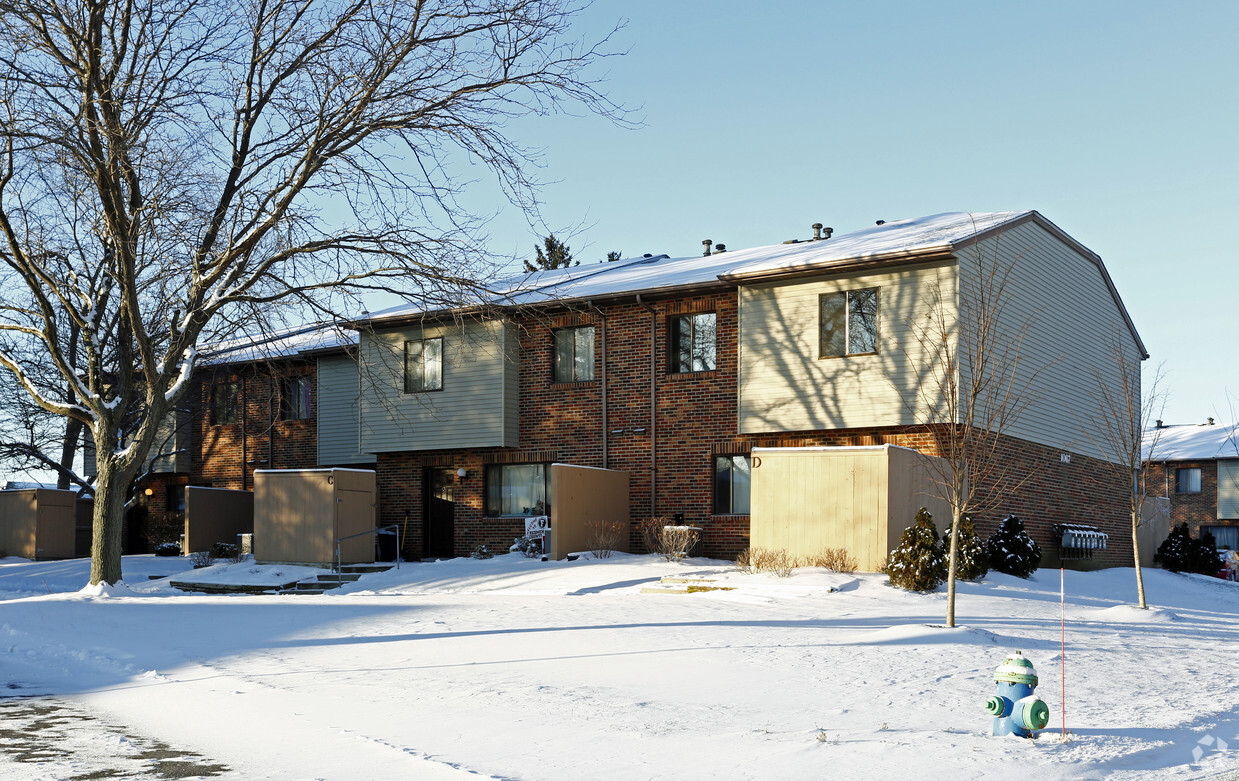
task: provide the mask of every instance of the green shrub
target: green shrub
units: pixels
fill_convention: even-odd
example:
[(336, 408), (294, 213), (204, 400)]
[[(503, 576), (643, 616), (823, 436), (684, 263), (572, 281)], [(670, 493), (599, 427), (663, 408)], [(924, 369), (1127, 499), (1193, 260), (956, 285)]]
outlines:
[(1204, 532), (1199, 540), (1192, 538), (1187, 523), (1182, 523), (1174, 528), (1159, 547), (1153, 560), (1163, 568), (1173, 572), (1186, 572), (1213, 575), (1221, 568), (1221, 561), (1216, 549), (1216, 541), (1210, 532)]
[(923, 506), (917, 513), (914, 524), (903, 531), (899, 546), (890, 553), (886, 569), (892, 585), (912, 591), (925, 592), (934, 591), (947, 577), (947, 564), (932, 516)]
[(1001, 523), (997, 531), (987, 541), (990, 567), (994, 570), (1027, 579), (1039, 566), (1042, 554), (1036, 542), (1026, 533), (1024, 523), (1016, 515), (1008, 515)]
[[(961, 518), (958, 529), (956, 577), (962, 580), (973, 581), (984, 577), (990, 569), (989, 557), (987, 545), (977, 534), (974, 522), (970, 514), (964, 514)], [(949, 526), (942, 538), (942, 549), (949, 562), (950, 539), (951, 531)]]
[(481, 560), (494, 558), (494, 553), (490, 552), (485, 544), (480, 544), (471, 552), (471, 558)]

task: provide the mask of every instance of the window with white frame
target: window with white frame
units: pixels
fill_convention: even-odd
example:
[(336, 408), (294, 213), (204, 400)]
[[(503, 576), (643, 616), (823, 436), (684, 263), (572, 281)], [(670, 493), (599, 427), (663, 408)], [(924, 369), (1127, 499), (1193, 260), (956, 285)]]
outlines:
[(878, 287), (824, 294), (819, 297), (819, 324), (820, 338), (819, 357), (823, 358), (876, 353), (878, 329)]
[(592, 325), (558, 329), (553, 332), (553, 375), (554, 381), (562, 383), (594, 380), (594, 356), (595, 330)]
[(751, 459), (749, 455), (714, 456), (713, 467), (714, 513), (718, 515), (738, 514), (746, 515), (750, 513), (751, 483)]
[(404, 393), (416, 393), (443, 390), (443, 339), (440, 337), (405, 341)]

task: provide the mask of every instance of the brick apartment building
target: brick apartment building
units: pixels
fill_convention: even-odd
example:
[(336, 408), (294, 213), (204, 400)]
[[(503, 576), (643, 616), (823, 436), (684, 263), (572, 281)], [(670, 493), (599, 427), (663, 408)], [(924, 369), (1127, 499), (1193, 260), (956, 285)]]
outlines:
[(1202, 424), (1159, 425), (1145, 433), (1146, 454), (1152, 459), (1145, 466), (1150, 495), (1163, 495), (1169, 498), (1171, 526), (1187, 523), (1194, 537), (1207, 530), (1214, 535), (1218, 548), (1239, 550), (1239, 425), (1218, 425), (1210, 418)]
[(753, 447), (897, 445), (936, 455), (941, 425), (919, 409), (929, 357), (914, 337), (917, 324), (942, 313), (957, 332), (960, 306), (986, 269), (1002, 271), (1009, 293), (1004, 309), (1028, 356), (1019, 371), (1027, 397), (1001, 443), (1002, 456), (1023, 481), (977, 520), (984, 534), (1006, 513), (1017, 513), (1052, 558), (1054, 522), (1089, 523), (1110, 533), (1110, 546), (1096, 555), (1097, 564), (1128, 564), (1131, 554), (1124, 499), (1126, 481), (1080, 433), (1095, 412), (1081, 390), (1115, 358), (1099, 344), (1117, 337), (1127, 361), (1148, 357), (1099, 258), (1036, 212), (947, 214), (880, 225), (850, 234), (758, 248), (675, 259), (661, 255), (527, 274), (484, 309), (433, 311), (401, 306), (351, 324), (349, 337), (334, 328), (309, 328), (219, 347), (205, 361), (165, 448), (139, 489), (149, 519), (132, 527), (158, 530), (160, 518), (175, 524), (185, 484), (252, 489), (254, 468), (374, 467), (378, 476), (380, 524), (401, 524), (406, 557), (466, 555), (481, 543), (503, 551), (524, 529), (524, 517), (550, 510), (550, 463), (563, 463), (628, 472), (630, 520), (661, 517), (702, 527), (704, 554), (730, 558), (747, 547)]
[(1127, 564), (1132, 558), (1124, 502), (1126, 480), (1080, 432), (1097, 414), (1083, 389), (1115, 359), (1099, 345), (1116, 337), (1127, 361), (1148, 357), (1099, 258), (1035, 212), (975, 215), (951, 214), (882, 225), (844, 236), (680, 259), (659, 256), (536, 273), (522, 280), (484, 312), (389, 309), (360, 322), (361, 450), (376, 454), (382, 522), (404, 524), (409, 556), (464, 555), (480, 544), (503, 548), (523, 530), (523, 516), (547, 510), (549, 464), (556, 462), (626, 471), (630, 477), (630, 518), (665, 517), (702, 527), (705, 554), (729, 558), (748, 546), (751, 448), (896, 444), (937, 455), (936, 430), (916, 408), (927, 357), (912, 338), (916, 323), (933, 314), (928, 291), (935, 291), (949, 318), (958, 318), (958, 300), (979, 283), (974, 269), (1001, 269), (1008, 283), (1007, 317), (1020, 322), (1027, 356), (1019, 374), (1028, 394), (999, 449), (1023, 484), (1003, 496), (978, 523), (984, 533), (1008, 512), (1020, 515), (1053, 561), (1055, 522), (1089, 523), (1110, 533), (1110, 546), (1096, 555), (1096, 564)]

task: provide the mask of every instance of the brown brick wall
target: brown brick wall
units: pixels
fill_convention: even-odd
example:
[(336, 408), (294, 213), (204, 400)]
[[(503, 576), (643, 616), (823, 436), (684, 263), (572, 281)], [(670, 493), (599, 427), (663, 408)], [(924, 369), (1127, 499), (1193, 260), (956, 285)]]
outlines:
[[(1199, 537), (1201, 526), (1239, 526), (1239, 520), (1217, 520), (1218, 478), (1217, 462), (1213, 460), (1196, 461), (1180, 461), (1151, 464), (1147, 467), (1150, 493), (1167, 495), (1170, 499), (1172, 527), (1187, 522), (1193, 536)], [(1193, 467), (1201, 469), (1201, 493), (1177, 493), (1176, 488), (1176, 469)]]
[[(480, 543), (502, 552), (522, 530), (519, 520), (484, 517), (484, 460), (543, 451), (548, 460), (622, 470), (630, 473), (631, 519), (681, 514), (684, 522), (703, 527), (704, 555), (729, 559), (749, 545), (749, 517), (713, 515), (712, 470), (714, 454), (745, 453), (754, 446), (836, 446), (893, 444), (937, 454), (935, 433), (922, 427), (768, 433), (741, 437), (736, 433), (737, 315), (734, 292), (658, 302), (645, 306), (634, 303), (526, 318), (521, 323), (520, 445), (519, 449), (393, 453), (377, 457), (382, 522), (407, 524), (405, 553), (416, 558), (424, 555), (423, 526), (425, 468), (430, 464), (467, 469), (467, 477), (455, 480), (455, 554), (466, 555)], [(1071, 522), (1097, 524), (1110, 534), (1109, 550), (1095, 554), (1093, 564), (1128, 564), (1132, 560), (1124, 496), (1125, 478), (1101, 462), (1076, 454), (1063, 464), (1060, 450), (1007, 438), (1001, 451), (1011, 474), (1029, 475), (1018, 491), (998, 497), (977, 519), (980, 533), (989, 534), (1007, 513), (1018, 514), (1044, 549), (1047, 564), (1054, 560), (1052, 523)], [(715, 371), (678, 374), (668, 371), (667, 316), (708, 310), (717, 313), (717, 350)], [(595, 325), (595, 379), (572, 384), (552, 381), (552, 331), (582, 324)], [(603, 330), (606, 334), (606, 448), (603, 443)], [(650, 416), (652, 345), (657, 418)], [(634, 527), (633, 550), (642, 550)]]

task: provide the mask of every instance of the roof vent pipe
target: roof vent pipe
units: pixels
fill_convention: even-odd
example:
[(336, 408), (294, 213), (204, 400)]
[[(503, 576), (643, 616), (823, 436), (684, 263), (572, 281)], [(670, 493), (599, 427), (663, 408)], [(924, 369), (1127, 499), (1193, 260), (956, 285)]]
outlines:
[(725, 244), (720, 243), (715, 246), (714, 254), (720, 254), (725, 252), (726, 250)]
[(1212, 417), (1207, 417), (1208, 425), (1210, 425), (1211, 426), (1215, 424), (1214, 418)]
[(711, 239), (706, 239), (701, 242), (704, 246), (703, 257), (711, 255), (711, 247), (712, 243), (713, 243)]
[(874, 225), (880, 226), (884, 225), (886, 221), (884, 220), (877, 220)]
[(824, 227), (824, 234), (823, 239), (828, 239), (832, 237), (833, 231), (833, 227)]
[(821, 222), (812, 224), (813, 234), (813, 241), (822, 240), (822, 230), (823, 226)]
[(1157, 418), (1156, 423), (1156, 428), (1159, 429), (1163, 428), (1164, 426), (1163, 420)]

